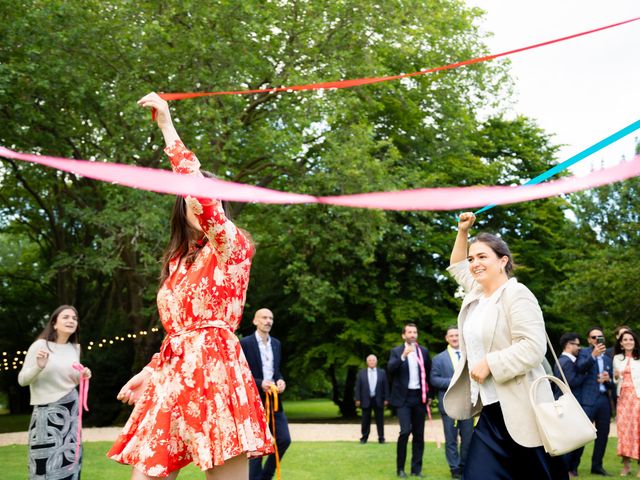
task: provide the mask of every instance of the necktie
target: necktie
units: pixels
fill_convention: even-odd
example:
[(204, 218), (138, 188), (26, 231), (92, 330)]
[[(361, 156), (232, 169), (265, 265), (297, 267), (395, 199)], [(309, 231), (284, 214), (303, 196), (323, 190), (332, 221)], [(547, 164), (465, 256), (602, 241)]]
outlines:
[(460, 351), (456, 351), (457, 359), (460, 360), (461, 356), (461, 355)]
[(415, 343), (416, 352), (418, 359), (418, 364), (420, 372), (421, 383), (422, 397), (422, 402), (426, 404), (426, 400), (428, 391), (428, 386), (426, 380), (426, 375), (423, 357), (419, 344)]

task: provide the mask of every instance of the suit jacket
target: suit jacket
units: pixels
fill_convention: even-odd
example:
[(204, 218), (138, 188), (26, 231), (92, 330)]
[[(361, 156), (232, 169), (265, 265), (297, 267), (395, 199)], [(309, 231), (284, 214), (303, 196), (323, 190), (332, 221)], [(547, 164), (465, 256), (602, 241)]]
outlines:
[[(356, 400), (359, 401), (362, 408), (369, 408), (373, 406), (371, 400), (368, 375), (368, 369), (366, 368), (360, 370), (357, 376), (354, 395)], [(388, 401), (389, 397), (389, 388), (385, 372), (383, 369), (377, 368), (377, 380), (375, 388), (375, 397), (373, 397), (376, 406), (383, 407), (385, 401)]]
[[(261, 397), (264, 403), (265, 397), (265, 393), (261, 387), (263, 380), (262, 362), (258, 343), (255, 333), (241, 339), (240, 343)], [(280, 370), (281, 356), (281, 345), (278, 339), (271, 336), (271, 347), (273, 352), (274, 382), (283, 378)]]
[[(561, 355), (558, 359), (563, 372), (567, 380), (568, 385), (576, 399), (581, 403), (582, 392), (582, 388), (586, 375), (578, 371), (577, 366), (577, 358), (575, 363), (567, 355)], [(553, 369), (554, 375), (559, 378), (562, 379), (560, 372), (556, 364)]]
[[(597, 381), (597, 376), (599, 371), (597, 361), (591, 354), (594, 349), (591, 347), (581, 348), (577, 358), (576, 365), (577, 371), (586, 376), (583, 384), (580, 403), (584, 406), (591, 406), (595, 404), (600, 393), (600, 385)], [(609, 373), (611, 380), (613, 379), (613, 367), (611, 358), (607, 355), (603, 353), (602, 357), (604, 370)], [(614, 388), (613, 381), (610, 381), (603, 384), (608, 392)]]
[[(486, 307), (483, 328), (483, 342), (487, 354), (486, 358), (492, 375), (507, 429), (513, 440), (524, 447), (536, 447), (542, 445), (534, 414), (529, 398), (529, 386), (535, 379), (546, 374), (542, 364), (546, 349), (546, 340), (543, 316), (535, 296), (523, 285), (511, 278), (497, 297), (493, 298)], [(461, 357), (448, 390), (444, 398), (447, 414), (456, 419), (467, 419), (479, 413), (483, 407), (480, 397), (474, 407), (471, 403), (470, 388), (471, 388), (464, 335), (460, 335)], [(482, 287), (474, 280), (469, 270), (467, 259), (448, 267), (449, 271), (466, 292), (458, 318), (458, 330), (463, 332), (470, 306), (483, 295)], [(549, 382), (544, 382), (537, 390), (539, 401), (553, 401), (553, 396)]]
[(443, 401), (444, 395), (448, 388), (452, 379), (454, 372), (454, 368), (448, 349), (446, 349), (433, 357), (430, 378), (430, 383), (432, 387), (437, 393), (439, 402), (438, 405), (440, 412), (446, 414)]
[[(617, 388), (617, 393), (619, 397), (622, 384), (622, 373), (626, 367), (627, 361), (624, 354), (619, 354), (614, 356), (613, 361), (613, 371), (619, 371), (620, 373), (618, 380), (614, 380)], [(631, 359), (631, 376), (634, 388), (637, 396), (640, 397), (640, 360)]]
[[(402, 406), (405, 402), (408, 391), (408, 385), (410, 377), (409, 371), (408, 360), (402, 360), (401, 356), (406, 345), (403, 344), (391, 350), (387, 370), (391, 379), (391, 386), (390, 405), (397, 408)], [(418, 345), (422, 354), (425, 371), (425, 382), (429, 381), (431, 366), (431, 360), (429, 356), (428, 349), (420, 345)], [(422, 380), (419, 374), (419, 379), (422, 388)], [(432, 392), (429, 389), (429, 396), (433, 396)], [(426, 388), (429, 388), (428, 382)]]

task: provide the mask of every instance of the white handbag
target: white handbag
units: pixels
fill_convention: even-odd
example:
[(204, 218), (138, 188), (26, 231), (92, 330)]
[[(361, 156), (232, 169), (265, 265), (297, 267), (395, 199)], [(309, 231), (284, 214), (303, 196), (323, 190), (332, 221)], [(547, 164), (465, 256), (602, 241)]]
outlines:
[[(568, 383), (547, 335), (547, 339), (555, 360), (564, 382), (554, 376), (548, 375), (539, 377), (531, 384), (529, 393), (531, 403), (545, 451), (552, 456), (559, 456), (577, 449), (585, 445), (596, 438), (596, 429), (570, 390)], [(556, 384), (561, 391), (561, 395), (557, 400), (549, 401), (538, 401), (537, 394), (538, 387), (542, 381), (549, 381)]]

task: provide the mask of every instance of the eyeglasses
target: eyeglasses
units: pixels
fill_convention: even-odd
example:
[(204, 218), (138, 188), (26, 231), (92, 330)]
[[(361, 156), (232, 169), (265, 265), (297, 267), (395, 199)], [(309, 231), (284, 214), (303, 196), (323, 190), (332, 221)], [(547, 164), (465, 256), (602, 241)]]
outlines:
[(595, 340), (596, 339), (599, 337), (601, 337), (605, 338), (601, 335), (593, 335), (591, 336), (590, 337), (590, 338)]
[(580, 346), (580, 342), (567, 342), (571, 345)]

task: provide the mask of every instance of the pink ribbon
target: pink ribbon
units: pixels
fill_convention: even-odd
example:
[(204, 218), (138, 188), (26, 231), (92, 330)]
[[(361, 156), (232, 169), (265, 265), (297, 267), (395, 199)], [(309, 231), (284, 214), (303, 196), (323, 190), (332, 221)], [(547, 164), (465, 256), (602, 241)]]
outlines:
[[(425, 404), (429, 422), (429, 426), (430, 425), (434, 431), (433, 421), (430, 407), (427, 401), (427, 396), (429, 389), (426, 377), (426, 371), (423, 356), (420, 348), (418, 343), (415, 343), (416, 352), (418, 359), (418, 363), (420, 370), (421, 383), (422, 397), (422, 402)], [(436, 436), (437, 448), (440, 448), (440, 442), (439, 437)]]
[(628, 162), (623, 162), (613, 167), (596, 171), (584, 177), (569, 177), (558, 180), (520, 188), (516, 186), (486, 186), (429, 188), (387, 192), (364, 193), (351, 195), (318, 197), (310, 195), (285, 192), (220, 180), (177, 174), (167, 170), (146, 168), (130, 165), (44, 156), (16, 152), (0, 146), (0, 156), (44, 165), (93, 179), (125, 185), (133, 188), (170, 194), (187, 195), (204, 198), (217, 198), (231, 201), (279, 204), (318, 203), (350, 207), (392, 210), (460, 210), (492, 204), (505, 204), (522, 202), (585, 190), (623, 180), (640, 175), (640, 154)]
[(89, 382), (89, 378), (83, 377), (82, 373), (85, 368), (81, 363), (74, 362), (71, 367), (80, 373), (79, 391), (78, 410), (78, 417), (77, 440), (74, 463), (70, 466), (70, 470), (77, 461), (78, 461), (81, 442), (82, 416), (83, 409), (89, 411), (87, 402), (88, 398)]

